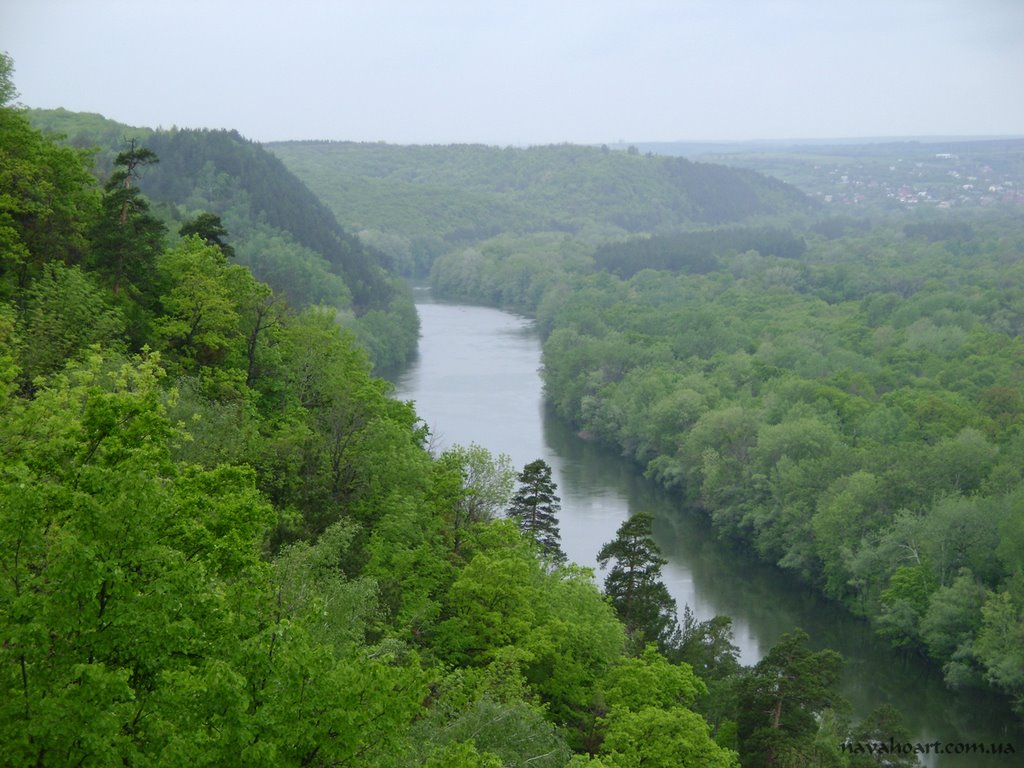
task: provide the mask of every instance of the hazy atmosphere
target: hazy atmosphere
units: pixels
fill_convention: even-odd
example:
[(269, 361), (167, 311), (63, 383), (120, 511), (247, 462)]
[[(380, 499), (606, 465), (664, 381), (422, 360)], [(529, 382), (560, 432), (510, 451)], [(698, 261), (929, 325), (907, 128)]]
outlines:
[(949, 135), (1018, 135), (1024, 133), (1024, 100), (1019, 99), (1024, 68), (1024, 4), (1018, 0), (696, 1), (510, 1), (479, 2), (382, 0), (377, 2), (183, 0), (177, 3), (61, 0), (5, 0), (0, 9), (0, 47), (14, 58), (14, 80), (24, 106), (98, 112), (122, 122), (152, 127), (235, 128), (253, 140), (318, 139), (428, 143), (516, 144)]

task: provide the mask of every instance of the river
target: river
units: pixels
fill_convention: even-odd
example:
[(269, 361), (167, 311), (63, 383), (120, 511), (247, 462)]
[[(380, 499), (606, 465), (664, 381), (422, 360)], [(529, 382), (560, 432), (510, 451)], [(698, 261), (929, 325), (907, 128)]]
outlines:
[(942, 768), (1016, 765), (1024, 753), (1024, 731), (1000, 698), (977, 692), (952, 692), (944, 687), (939, 671), (916, 658), (899, 655), (874, 636), (869, 627), (782, 572), (720, 542), (703, 519), (683, 508), (670, 494), (644, 478), (633, 464), (605, 449), (582, 440), (544, 407), (540, 375), (541, 345), (530, 320), (490, 308), (432, 301), (427, 291), (417, 289), (417, 306), (422, 327), (417, 359), (395, 379), (397, 398), (414, 401), (419, 415), (431, 428), (435, 449), (476, 443), (496, 454), (508, 454), (517, 470), (538, 457), (550, 463), (561, 501), (560, 526), (563, 548), (571, 561), (596, 569), (596, 553), (629, 515), (640, 510), (655, 514), (654, 537), (669, 562), (663, 569), (663, 578), (681, 611), (687, 604), (699, 620), (723, 614), (733, 618), (734, 639), (744, 664), (755, 664), (783, 633), (800, 626), (809, 633), (814, 648), (831, 647), (846, 659), (842, 691), (859, 717), (885, 702), (902, 710), (916, 742), (1012, 742), (1018, 755), (956, 755), (926, 760), (923, 764)]

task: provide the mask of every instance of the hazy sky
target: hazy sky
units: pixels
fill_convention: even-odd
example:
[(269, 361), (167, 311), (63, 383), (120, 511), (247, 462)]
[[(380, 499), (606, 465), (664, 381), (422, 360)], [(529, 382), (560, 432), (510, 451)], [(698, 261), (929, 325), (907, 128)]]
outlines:
[(905, 135), (1024, 135), (1024, 0), (406, 0), (0, 0), (0, 48), (14, 57), (14, 80), (25, 106), (97, 112), (134, 126), (234, 128), (253, 140), (324, 139), (418, 143), (481, 142), (491, 144), (901, 136)]

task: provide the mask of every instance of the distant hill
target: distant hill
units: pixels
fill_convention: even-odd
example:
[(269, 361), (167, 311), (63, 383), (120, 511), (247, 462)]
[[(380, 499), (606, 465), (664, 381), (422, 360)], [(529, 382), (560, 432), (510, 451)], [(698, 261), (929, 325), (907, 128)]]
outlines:
[(505, 233), (524, 235), (540, 232), (566, 232), (595, 243), (639, 233), (666, 233), (689, 227), (729, 224), (757, 216), (784, 215), (809, 209), (812, 205), (798, 189), (752, 171), (674, 158), (572, 145), (519, 148), (476, 145), (416, 146), (343, 142), (284, 142), (265, 145), (331, 207), (341, 224), (352, 229), (376, 231), (405, 238), (412, 247), (431, 248), (438, 253)]

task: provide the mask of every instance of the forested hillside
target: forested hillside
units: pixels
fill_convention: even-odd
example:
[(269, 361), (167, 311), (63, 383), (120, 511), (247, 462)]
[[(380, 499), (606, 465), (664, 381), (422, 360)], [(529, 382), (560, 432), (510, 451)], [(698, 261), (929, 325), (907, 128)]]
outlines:
[(685, 160), (571, 145), (503, 149), (479, 145), (405, 146), (343, 142), (289, 142), (268, 144), (268, 148), (328, 204), (345, 226), (362, 232), (393, 253), (407, 275), (425, 275), (438, 255), (475, 245), (497, 235), (531, 236), (540, 233), (567, 234), (591, 244), (640, 232), (673, 232), (683, 227), (726, 224), (756, 217), (807, 211), (811, 205), (797, 189), (749, 171)]
[(116, 155), (123, 150), (125, 141), (133, 140), (151, 150), (159, 160), (140, 170), (139, 184), (154, 203), (154, 212), (172, 231), (204, 211), (218, 216), (231, 234), (235, 256), (292, 305), (300, 307), (324, 303), (338, 309), (377, 365), (389, 369), (404, 361), (415, 348), (418, 327), (407, 289), (391, 270), (387, 257), (342, 228), (329, 210), (278, 159), (234, 131), (188, 130), (149, 130), (121, 125), (97, 115), (79, 114), (59, 110), (29, 112), (32, 124), (80, 148), (96, 148), (94, 170), (101, 179), (109, 178)]

